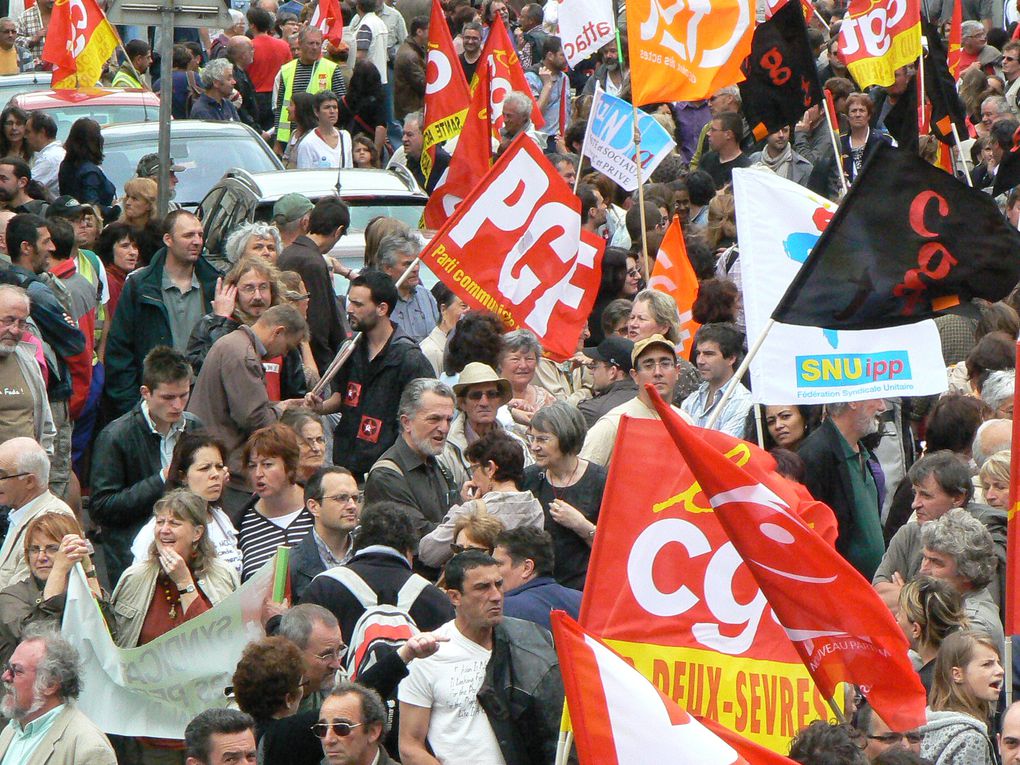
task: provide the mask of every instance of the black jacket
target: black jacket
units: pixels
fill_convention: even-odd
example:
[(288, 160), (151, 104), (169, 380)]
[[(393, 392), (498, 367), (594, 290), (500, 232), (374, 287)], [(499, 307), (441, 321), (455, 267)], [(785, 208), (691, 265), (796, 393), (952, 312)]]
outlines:
[[(143, 415), (140, 400), (126, 413), (108, 424), (98, 435), (92, 460), (90, 514), (93, 520), (104, 526), (119, 528), (140, 527), (150, 518), (154, 503), (164, 492), (164, 482), (161, 475), (160, 436), (151, 430)], [(185, 430), (190, 432), (201, 428), (201, 422), (193, 415), (185, 411)]]
[[(357, 553), (346, 566), (359, 575), (376, 593), (381, 603), (395, 604), (399, 590), (412, 574), (411, 566), (396, 550), (388, 551), (365, 551)], [(334, 613), (340, 623), (342, 635), (348, 638), (353, 634), (356, 622), (365, 611), (360, 602), (341, 582), (325, 574), (315, 577), (305, 590), (300, 603), (314, 603), (322, 606)], [(421, 631), (432, 631), (455, 617), (454, 609), (447, 596), (433, 584), (423, 590), (409, 610), (409, 614)]]
[[(214, 343), (222, 337), (239, 328), (242, 324), (238, 320), (209, 313), (204, 316), (195, 327), (189, 339), (185, 355), (194, 372), (195, 379), (197, 379), (206, 356)], [(281, 400), (303, 398), (308, 391), (300, 348), (294, 348), (284, 357), (280, 374)]]
[[(850, 140), (849, 134), (840, 135), (841, 160), (843, 171), (851, 183), (855, 180), (857, 175), (851, 155)], [(862, 166), (874, 152), (879, 144), (890, 142), (889, 136), (874, 129), (871, 129), (864, 148)]]
[(335, 465), (346, 467), (359, 478), (369, 470), (374, 463), (396, 440), (399, 432), (398, 407), (401, 395), (406, 385), (416, 378), (435, 378), (434, 369), (415, 342), (394, 324), (394, 332), (386, 346), (369, 362), (367, 341), (359, 342), (354, 352), (335, 380), (333, 389), (342, 395), (341, 419), (335, 430), (333, 460)]
[[(127, 411), (138, 399), (143, 361), (148, 352), (158, 345), (173, 346), (173, 339), (167, 311), (162, 298), (162, 280), (167, 253), (164, 247), (153, 258), (150, 265), (132, 274), (125, 283), (107, 336), (105, 392), (117, 416)], [(204, 312), (210, 311), (219, 272), (201, 256), (195, 265), (195, 272), (201, 284)]]
[(484, 681), (476, 696), (487, 716), (507, 765), (550, 765), (555, 759), (564, 695), (564, 687), (551, 633), (531, 622), (506, 617), (494, 629), (492, 653), (488, 664)]
[(291, 552), (289, 566), (293, 599), (296, 602), (300, 601), (306, 589), (315, 576), (325, 570), (316, 544), (315, 536), (309, 532)]

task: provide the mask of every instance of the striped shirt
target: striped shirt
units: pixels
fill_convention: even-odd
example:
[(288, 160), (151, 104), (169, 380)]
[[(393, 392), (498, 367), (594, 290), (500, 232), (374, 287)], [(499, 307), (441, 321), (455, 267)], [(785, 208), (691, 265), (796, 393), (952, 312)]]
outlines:
[[(313, 527), (314, 518), (305, 507), (295, 514), (273, 519), (267, 518), (253, 508), (249, 508), (242, 517), (238, 534), (238, 544), (242, 557), (241, 582), (245, 581), (249, 578), (272, 557), (278, 546), (283, 545), (294, 547), (300, 543)], [(281, 526), (281, 521), (287, 525)]]

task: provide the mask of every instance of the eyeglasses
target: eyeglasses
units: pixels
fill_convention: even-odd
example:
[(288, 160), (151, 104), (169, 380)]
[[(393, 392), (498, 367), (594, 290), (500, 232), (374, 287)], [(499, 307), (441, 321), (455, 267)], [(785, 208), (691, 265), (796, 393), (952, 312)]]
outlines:
[(665, 370), (673, 370), (676, 366), (676, 361), (673, 359), (648, 359), (640, 362), (637, 366), (640, 371), (647, 372), (654, 372), (658, 368)]
[(302, 438), (303, 441), (307, 446), (312, 447), (318, 446), (319, 447), (324, 447), (326, 443), (325, 437), (321, 436), (316, 436), (309, 438)]
[(889, 745), (895, 744), (905, 739), (911, 744), (917, 744), (921, 742), (924, 735), (917, 731), (910, 731), (905, 733), (890, 732), (879, 735), (868, 735), (867, 738)]
[(453, 554), (457, 555), (469, 550), (476, 550), (490, 554), (493, 553), (491, 549), (485, 547), (481, 547), (473, 545), (462, 545), (454, 543), (451, 543), (450, 548)]
[(364, 493), (360, 492), (356, 494), (342, 493), (323, 497), (323, 500), (331, 500), (343, 505), (345, 505), (351, 502), (361, 503), (364, 499)]
[(27, 319), (21, 319), (13, 317), (4, 317), (0, 319), (0, 328), (4, 328), (12, 326), (16, 326), (19, 330), (23, 330), (28, 327), (28, 323)]
[(239, 288), (238, 291), (243, 294), (253, 294), (257, 292), (271, 292), (271, 287), (269, 283), (261, 283), (259, 284), (247, 284)]
[(0, 481), (3, 481), (9, 479), (17, 478), (29, 475), (31, 475), (31, 473), (26, 472), (17, 473), (8, 475), (0, 475)]
[(466, 394), (466, 398), (472, 401), (479, 401), (483, 398), (486, 398), (490, 400), (498, 399), (502, 397), (499, 390), (474, 390), (470, 391)]
[(8, 662), (3, 665), (3, 674), (9, 673), (14, 676), (23, 676), (26, 672), (24, 668), (10, 662)]
[(348, 645), (341, 645), (334, 649), (330, 649), (314, 656), (315, 658), (321, 661), (327, 661), (331, 659), (341, 660), (347, 653), (348, 649)]
[(536, 444), (545, 445), (551, 442), (555, 436), (549, 435), (536, 435), (529, 433), (524, 437), (529, 444)]
[(34, 545), (28, 546), (28, 552), (29, 556), (37, 556), (44, 551), (48, 557), (54, 557), (59, 551), (60, 547), (56, 544), (49, 545), (42, 546)]
[(328, 734), (331, 728), (335, 736), (342, 737), (347, 737), (356, 728), (365, 724), (363, 723), (335, 722), (331, 723), (320, 722), (310, 727), (311, 731), (320, 739), (324, 739)]

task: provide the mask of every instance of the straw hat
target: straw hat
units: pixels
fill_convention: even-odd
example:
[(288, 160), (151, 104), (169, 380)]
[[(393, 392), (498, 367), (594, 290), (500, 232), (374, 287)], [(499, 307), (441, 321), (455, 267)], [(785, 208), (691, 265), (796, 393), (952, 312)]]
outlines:
[(452, 387), (457, 398), (461, 398), (471, 386), (484, 383), (496, 383), (504, 404), (512, 398), (512, 391), (510, 383), (507, 379), (500, 377), (489, 365), (479, 362), (471, 362), (465, 366), (459, 377), (459, 381)]

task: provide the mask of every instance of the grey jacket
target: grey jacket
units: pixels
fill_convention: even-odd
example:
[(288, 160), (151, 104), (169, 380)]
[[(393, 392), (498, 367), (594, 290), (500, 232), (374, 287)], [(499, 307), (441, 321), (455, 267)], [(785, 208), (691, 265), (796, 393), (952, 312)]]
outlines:
[(973, 717), (959, 712), (927, 710), (928, 723), (919, 730), (924, 734), (921, 745), (921, 756), (932, 761), (933, 765), (994, 765), (995, 760), (985, 724)]

